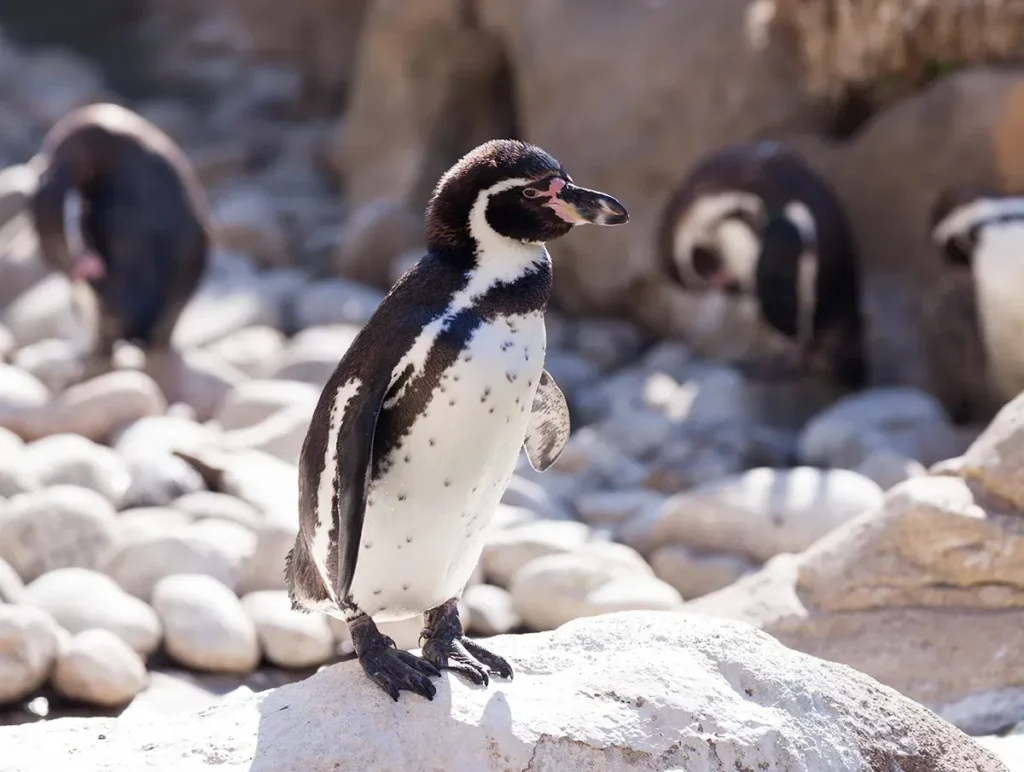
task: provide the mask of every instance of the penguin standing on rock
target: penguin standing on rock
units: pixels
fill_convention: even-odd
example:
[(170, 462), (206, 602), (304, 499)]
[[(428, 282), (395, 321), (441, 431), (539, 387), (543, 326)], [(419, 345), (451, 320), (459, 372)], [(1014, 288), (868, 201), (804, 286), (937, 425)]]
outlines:
[(943, 261), (945, 272), (925, 303), (924, 326), (928, 361), (934, 388), (955, 421), (988, 420), (998, 407), (1024, 390), (1024, 304), (1024, 197), (997, 194), (994, 190), (972, 185), (951, 186), (938, 197), (930, 213), (930, 236)]
[[(134, 341), (148, 350), (168, 350), (174, 325), (197, 287), (206, 268), (210, 235), (207, 200), (189, 161), (172, 139), (138, 114), (114, 104), (98, 103), (79, 108), (62, 118), (45, 136), (41, 151), (30, 163), (39, 173), (39, 184), (30, 203), (31, 216), (38, 234), (42, 255), (50, 267), (91, 288), (100, 315), (96, 359), (109, 362), (116, 340)], [(85, 250), (73, 255), (65, 235), (65, 198), (75, 188), (81, 200), (80, 229)]]
[(868, 378), (863, 346), (860, 270), (851, 228), (832, 190), (798, 157), (771, 141), (725, 147), (700, 162), (669, 198), (663, 210), (658, 231), (657, 250), (662, 269), (688, 291), (717, 291), (756, 298), (763, 321), (795, 345), (796, 361), (788, 374), (804, 371), (820, 374), (848, 388), (862, 387)]
[[(456, 163), (440, 180), (425, 210), (428, 253), (392, 287), (347, 351), (322, 392), (301, 451), (299, 466), (300, 531), (286, 561), (285, 577), (295, 609), (325, 612), (346, 621), (364, 672), (396, 701), (402, 688), (432, 699), (436, 688), (429, 678), (447, 667), (478, 684), (487, 684), (488, 674), (512, 678), (509, 663), (463, 635), (456, 604), (481, 555), (487, 526), (509, 481), (523, 445), (534, 468), (542, 472), (557, 459), (569, 435), (569, 417), (564, 397), (543, 366), (546, 344), (544, 317), (551, 285), (551, 263), (545, 244), (582, 224), (617, 225), (629, 221), (625, 208), (611, 196), (576, 186), (560, 163), (538, 147), (511, 139), (483, 143)], [(374, 622), (405, 619), (424, 614), (422, 658), (399, 650)]]

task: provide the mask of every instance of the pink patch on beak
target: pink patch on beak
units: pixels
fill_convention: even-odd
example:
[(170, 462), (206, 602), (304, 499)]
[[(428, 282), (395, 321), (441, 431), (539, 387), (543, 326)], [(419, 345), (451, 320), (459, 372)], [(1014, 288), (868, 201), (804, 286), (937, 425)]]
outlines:
[(706, 278), (705, 281), (709, 287), (716, 289), (723, 289), (732, 288), (738, 286), (738, 282), (734, 276), (728, 271), (724, 269), (720, 269)]
[(566, 181), (560, 177), (554, 177), (549, 184), (547, 191), (542, 191), (552, 197), (556, 196), (566, 185)]
[(557, 196), (565, 186), (567, 181), (560, 177), (555, 177), (549, 184), (548, 189), (541, 191), (542, 195), (546, 195), (549, 200), (543, 205), (553, 210), (562, 220), (575, 225), (585, 222), (572, 208)]
[(91, 251), (87, 251), (78, 256), (71, 269), (70, 276), (73, 281), (83, 281), (91, 279), (101, 279), (105, 277), (106, 273), (105, 265), (100, 257)]

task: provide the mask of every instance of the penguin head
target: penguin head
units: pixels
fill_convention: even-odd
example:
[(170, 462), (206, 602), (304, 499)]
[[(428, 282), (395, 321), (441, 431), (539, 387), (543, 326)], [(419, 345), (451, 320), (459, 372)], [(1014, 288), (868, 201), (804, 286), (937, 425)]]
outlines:
[(1024, 216), (1024, 204), (1021, 199), (1004, 197), (987, 187), (975, 185), (957, 185), (943, 191), (933, 204), (929, 218), (929, 231), (933, 244), (940, 250), (945, 264), (957, 270), (969, 272), (980, 232), (985, 223), (1000, 218), (1015, 208)]
[(509, 246), (538, 245), (565, 235), (575, 226), (584, 224), (619, 225), (628, 222), (629, 214), (613, 196), (576, 185), (560, 162), (539, 147), (516, 140), (491, 140), (469, 152), (441, 177), (427, 205), (426, 228), (428, 246), (432, 251), (470, 247), (477, 253)]
[(685, 288), (693, 290), (718, 290), (732, 295), (753, 291), (757, 258), (761, 248), (761, 231), (764, 225), (765, 205), (761, 197), (749, 191), (738, 189), (719, 189), (695, 196), (682, 207), (671, 201), (662, 216), (661, 241), (662, 260), (672, 274)]

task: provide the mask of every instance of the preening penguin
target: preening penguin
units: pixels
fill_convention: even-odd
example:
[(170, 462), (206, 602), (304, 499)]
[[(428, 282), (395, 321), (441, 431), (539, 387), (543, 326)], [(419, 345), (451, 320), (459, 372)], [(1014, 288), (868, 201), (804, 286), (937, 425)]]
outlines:
[[(38, 234), (43, 258), (52, 267), (89, 286), (95, 294), (100, 318), (97, 357), (109, 359), (117, 339), (133, 341), (148, 349), (169, 348), (172, 330), (205, 271), (209, 241), (208, 202), (190, 163), (173, 140), (138, 114), (114, 104), (94, 104), (72, 111), (53, 126), (44, 139), (40, 153), (30, 162), (41, 174), (29, 208)], [(82, 254), (71, 254), (65, 232), (64, 200), (72, 189), (77, 189), (81, 199), (80, 228), (85, 250)]]
[(686, 289), (697, 292), (719, 291), (756, 297), (763, 320), (777, 332), (794, 342), (800, 369), (820, 374), (852, 389), (864, 385), (867, 379), (863, 342), (860, 270), (851, 228), (832, 190), (798, 157), (771, 141), (725, 147), (701, 161), (669, 198), (663, 210), (659, 227), (657, 249), (662, 269)]
[[(426, 208), (427, 253), (392, 288), (351, 345), (322, 392), (301, 451), (299, 466), (300, 531), (286, 561), (286, 580), (294, 608), (326, 612), (347, 622), (359, 660), (367, 675), (396, 700), (401, 688), (432, 698), (436, 690), (429, 677), (448, 667), (477, 683), (487, 683), (488, 674), (512, 677), (509, 663), (463, 636), (456, 603), (482, 552), (486, 528), (509, 481), (523, 445), (533, 467), (542, 471), (557, 459), (569, 435), (566, 400), (543, 366), (546, 343), (544, 317), (551, 285), (551, 263), (544, 243), (563, 236), (579, 224), (617, 225), (628, 221), (626, 210), (611, 196), (576, 186), (561, 164), (540, 148), (510, 139), (483, 143), (460, 160), (441, 178)], [(399, 649), (376, 628), (375, 621), (409, 618), (424, 614), (422, 659)]]
[(986, 419), (995, 408), (1016, 396), (1024, 387), (1024, 305), (1020, 302), (1024, 295), (1024, 197), (1002, 195), (980, 186), (955, 186), (941, 193), (933, 207), (929, 223), (931, 239), (942, 258), (946, 270), (926, 305), (924, 322), (929, 364), (938, 394), (955, 420)]

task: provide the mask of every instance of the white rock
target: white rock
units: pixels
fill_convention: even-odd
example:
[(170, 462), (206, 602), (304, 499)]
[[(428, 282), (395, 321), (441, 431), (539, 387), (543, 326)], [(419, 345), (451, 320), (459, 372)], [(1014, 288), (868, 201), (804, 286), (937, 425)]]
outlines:
[(514, 607), (511, 594), (503, 588), (488, 584), (475, 584), (466, 589), (462, 599), (469, 611), (466, 626), (471, 635), (488, 636), (501, 635), (509, 632), (520, 625), (522, 621)]
[(241, 429), (225, 432), (222, 439), (222, 447), (231, 450), (257, 450), (267, 453), (291, 464), (297, 464), (312, 417), (313, 407), (306, 405), (294, 405), (280, 410), (254, 425)]
[(492, 531), (482, 552), (481, 561), (487, 581), (506, 588), (520, 568), (534, 559), (542, 556), (577, 551), (594, 535), (590, 528), (580, 522), (568, 521), (542, 521), (524, 524), (517, 527)]
[(15, 352), (16, 344), (13, 334), (6, 326), (0, 324), (0, 361), (9, 360)]
[(680, 543), (709, 552), (732, 552), (762, 562), (781, 552), (800, 552), (826, 533), (864, 511), (881, 505), (883, 493), (876, 483), (851, 471), (839, 469), (825, 470), (809, 467), (798, 467), (790, 469), (761, 468), (703, 485), (669, 499), (649, 522), (650, 530), (648, 537), (651, 548), (665, 544)]
[(182, 459), (171, 454), (158, 451), (148, 451), (128, 457), (127, 464), (131, 478), (131, 484), (122, 501), (122, 507), (141, 507), (164, 506), (187, 494), (203, 491), (205, 484), (200, 473)]
[(137, 421), (118, 434), (114, 448), (123, 456), (127, 458), (145, 453), (162, 453), (169, 454), (175, 451), (187, 451), (217, 443), (221, 434), (217, 429), (186, 418), (166, 415), (154, 415)]
[(79, 633), (61, 645), (52, 676), (54, 687), (67, 697), (87, 703), (105, 707), (116, 707), (126, 704), (145, 688), (147, 677), (146, 668), (140, 656), (121, 638), (106, 629), (91, 629)]
[(22, 294), (4, 309), (0, 318), (13, 334), (19, 349), (46, 339), (73, 339), (79, 334), (82, 323), (76, 312), (77, 304), (73, 295), (71, 281), (61, 273), (52, 273)]
[(294, 545), (298, 529), (297, 518), (293, 519), (287, 516), (275, 515), (267, 518), (255, 528), (256, 540), (256, 547), (245, 567), (243, 580), (238, 591), (243, 594), (263, 590), (285, 590), (284, 567), (286, 555)]
[(120, 538), (122, 545), (136, 542), (141, 539), (145, 539), (158, 534), (167, 534), (172, 535), (185, 529), (192, 523), (193, 519), (188, 513), (168, 507), (140, 507), (124, 510), (118, 514)]
[(165, 632), (165, 647), (169, 655), (184, 666), (203, 671), (237, 673), (249, 673), (259, 664), (260, 652), (255, 626), (244, 611), (239, 600), (231, 590), (212, 577), (194, 574), (178, 574), (161, 579), (153, 589), (153, 606), (162, 621)]
[(172, 502), (172, 507), (188, 515), (192, 520), (215, 519), (231, 521), (255, 530), (263, 521), (263, 515), (250, 504), (237, 498), (222, 493), (210, 491), (201, 491), (182, 496)]
[(574, 619), (617, 611), (638, 609), (669, 610), (681, 606), (683, 599), (673, 587), (651, 575), (603, 558), (598, 554), (553, 554), (533, 560), (516, 573), (510, 588), (514, 607), (526, 626), (534, 630), (554, 629)]
[(168, 405), (154, 380), (142, 372), (128, 370), (110, 372), (76, 384), (47, 404), (30, 409), (10, 410), (0, 409), (0, 424), (12, 430), (25, 439), (35, 439), (61, 433), (81, 435), (95, 441), (104, 442), (122, 428), (142, 418), (163, 413)]
[(201, 574), (214, 578), (234, 591), (239, 587), (247, 561), (251, 559), (256, 546), (256, 537), (249, 529), (226, 521), (203, 521), (176, 532), (156, 532), (137, 534), (124, 542), (106, 566), (106, 571), (127, 592), (144, 601), (149, 601), (158, 582), (165, 577), (175, 574)]
[(49, 676), (57, 651), (58, 642), (61, 630), (51, 617), (44, 611), (31, 607), (0, 604), (0, 704), (18, 701), (32, 693), (44, 683)]
[(223, 360), (253, 378), (260, 378), (268, 376), (277, 368), (285, 345), (284, 335), (278, 330), (265, 324), (241, 329), (210, 345), (209, 350)]
[(158, 616), (148, 605), (125, 592), (109, 577), (98, 572), (82, 568), (64, 568), (52, 571), (38, 578), (27, 586), (22, 603), (40, 608), (48, 612), (63, 629), (74, 635), (92, 629), (101, 629), (113, 633), (141, 655), (147, 657), (159, 647), (162, 632)]
[(1007, 736), (986, 736), (974, 738), (978, 743), (990, 751), (1006, 764), (1008, 768), (1007, 772), (1024, 772), (1024, 735), (1018, 734), (1012, 734)]
[(487, 689), (473, 686), (452, 675), (442, 677), (433, 702), (402, 693), (398, 707), (352, 661), (328, 668), (301, 682), (159, 721), (125, 721), (109, 718), (38, 723), (0, 729), (6, 768), (14, 772), (48, 772), (65, 768), (69, 757), (82, 770), (137, 769), (143, 762), (155, 769), (200, 770), (214, 763), (223, 770), (349, 772), (435, 769), (450, 772), (504, 772), (508, 770), (631, 772), (645, 770), (811, 772), (910, 772), (1007, 772), (992, 754), (931, 712), (855, 670), (796, 652), (746, 625), (692, 614), (620, 613), (574, 622), (553, 633), (495, 638), (487, 643), (519, 668), (514, 681), (492, 680)]
[(330, 376), (360, 330), (359, 325), (349, 324), (310, 327), (301, 331), (290, 340), (280, 359), (279, 366), (272, 374), (271, 378), (304, 382), (315, 386), (318, 390), (323, 388)]
[(132, 481), (127, 465), (117, 453), (86, 438), (71, 434), (57, 434), (34, 441), (27, 446), (27, 462), (33, 475), (43, 486), (64, 485), (73, 485), (89, 489), (101, 494), (118, 509), (121, 505)]
[(537, 518), (557, 520), (571, 519), (569, 512), (562, 502), (558, 500), (542, 485), (534, 479), (530, 479), (514, 474), (511, 479), (509, 484), (502, 496), (501, 503), (509, 506), (528, 509), (535, 513)]
[(6, 509), (0, 512), (0, 556), (8, 562), (27, 583), (49, 571), (67, 567), (99, 568), (117, 546), (117, 514), (108, 500), (94, 491), (72, 485), (58, 485), (52, 487), (18, 495), (9, 501)]
[(275, 301), (264, 292), (255, 276), (237, 277), (219, 280), (212, 277), (206, 279), (184, 310), (172, 335), (172, 344), (182, 350), (211, 344), (239, 330), (260, 325), (279, 327), (279, 310)]
[(254, 426), (283, 409), (298, 406), (306, 408), (307, 414), (307, 423), (312, 414), (320, 395), (320, 390), (309, 384), (298, 381), (251, 380), (238, 385), (225, 399), (216, 415), (216, 420), (224, 430), (242, 429)]
[(214, 203), (214, 215), (219, 242), (231, 249), (250, 255), (261, 265), (282, 265), (287, 259), (287, 240), (273, 201), (267, 193), (257, 186), (236, 186)]
[(621, 367), (639, 356), (646, 335), (633, 323), (625, 319), (611, 318), (589, 318), (580, 320), (576, 325), (575, 340), (575, 347), (583, 355), (604, 371)]
[(39, 482), (27, 461), (25, 444), (21, 438), (9, 430), (0, 428), (0, 498), (9, 498), (21, 493), (37, 489)]
[(650, 555), (650, 564), (657, 576), (675, 588), (687, 601), (730, 585), (746, 573), (757, 569), (756, 565), (737, 555), (718, 553), (705, 553), (691, 549), (683, 545), (673, 544), (658, 548)]
[(340, 324), (363, 324), (368, 320), (385, 295), (382, 291), (341, 278), (333, 278), (310, 283), (297, 298), (295, 312), (296, 325), (301, 329), (313, 326)]
[(660, 505), (668, 498), (665, 494), (644, 489), (616, 491), (597, 491), (580, 496), (574, 501), (579, 519), (592, 526), (618, 526), (636, 517), (640, 512)]
[(897, 484), (913, 477), (925, 475), (928, 470), (919, 461), (891, 448), (884, 448), (872, 452), (859, 464), (853, 470), (877, 483), (884, 492)]
[(948, 417), (936, 398), (919, 390), (908, 387), (886, 387), (872, 389), (842, 398), (809, 421), (799, 440), (799, 455), (806, 464), (837, 466), (858, 461), (872, 445), (883, 445), (886, 434), (923, 426), (948, 424)]
[(80, 379), (84, 371), (83, 360), (76, 344), (67, 339), (46, 339), (17, 350), (11, 362), (16, 366), (30, 373), (41, 381), (52, 393), (60, 393), (73, 383)]
[(250, 593), (242, 598), (242, 606), (254, 624), (266, 659), (275, 665), (285, 668), (306, 668), (322, 664), (333, 656), (335, 647), (333, 635), (324, 615), (303, 613), (293, 610), (287, 592), (283, 590), (269, 590)]
[(7, 561), (0, 558), (0, 604), (4, 603), (15, 604), (20, 603), (24, 597), (24, 584), (14, 569)]
[(171, 350), (151, 351), (145, 362), (145, 372), (153, 378), (171, 403), (181, 402), (190, 406), (198, 419), (204, 421), (213, 417), (218, 407), (234, 387), (248, 379), (247, 375), (205, 349)]
[(51, 396), (51, 392), (38, 378), (11, 364), (0, 363), (0, 414), (28, 409), (41, 407), (47, 404)]

